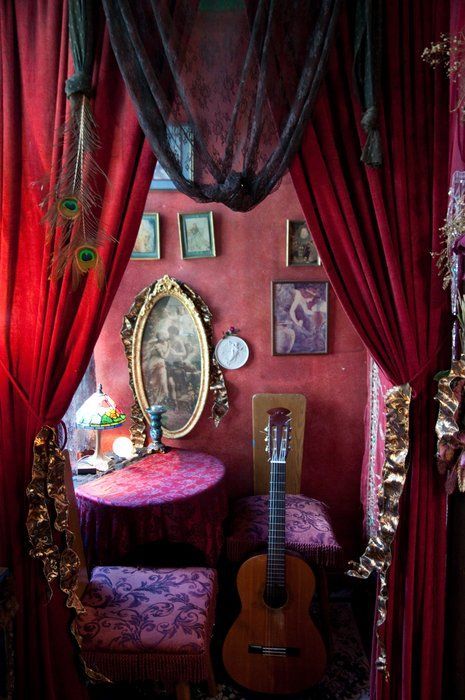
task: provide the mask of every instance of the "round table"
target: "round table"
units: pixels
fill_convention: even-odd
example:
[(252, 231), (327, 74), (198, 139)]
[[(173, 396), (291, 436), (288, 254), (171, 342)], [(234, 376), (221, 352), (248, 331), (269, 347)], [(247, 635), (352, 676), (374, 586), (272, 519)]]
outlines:
[(221, 461), (208, 454), (184, 450), (173, 449), (167, 453), (149, 455), (117, 471), (113, 471), (83, 485), (75, 490), (80, 514), (81, 529), (89, 567), (116, 564), (133, 549), (141, 545), (162, 540), (193, 545), (204, 552), (208, 565), (215, 565), (223, 542), (222, 523), (227, 514), (227, 498), (224, 481), (225, 469)]

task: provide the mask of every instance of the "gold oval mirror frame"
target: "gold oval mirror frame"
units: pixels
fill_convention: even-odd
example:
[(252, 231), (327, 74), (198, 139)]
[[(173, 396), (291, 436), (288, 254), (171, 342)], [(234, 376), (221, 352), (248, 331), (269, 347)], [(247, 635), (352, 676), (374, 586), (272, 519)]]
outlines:
[(172, 439), (184, 437), (194, 428), (204, 409), (209, 387), (216, 393), (213, 414), (216, 425), (228, 409), (228, 401), (222, 373), (213, 355), (211, 313), (202, 299), (185, 284), (166, 275), (137, 294), (129, 313), (124, 317), (121, 334), (128, 362), (130, 383), (135, 399), (131, 412), (132, 423), (130, 429), (132, 441), (137, 448), (144, 447), (147, 418), (145, 409), (153, 403), (163, 404), (168, 409), (163, 419), (163, 433), (166, 438)]

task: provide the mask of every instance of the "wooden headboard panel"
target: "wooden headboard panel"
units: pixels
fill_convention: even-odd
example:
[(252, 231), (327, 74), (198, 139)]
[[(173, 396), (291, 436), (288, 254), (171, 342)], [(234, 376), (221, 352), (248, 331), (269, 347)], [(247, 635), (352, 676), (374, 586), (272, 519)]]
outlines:
[(268, 410), (277, 407), (288, 408), (291, 412), (292, 439), (291, 448), (287, 459), (286, 476), (286, 493), (300, 494), (304, 434), (306, 413), (306, 397), (301, 394), (281, 394), (263, 393), (254, 395), (252, 400), (253, 412), (253, 453), (254, 475), (254, 494), (269, 494), (269, 481), (270, 467), (266, 450), (264, 432), (268, 419)]

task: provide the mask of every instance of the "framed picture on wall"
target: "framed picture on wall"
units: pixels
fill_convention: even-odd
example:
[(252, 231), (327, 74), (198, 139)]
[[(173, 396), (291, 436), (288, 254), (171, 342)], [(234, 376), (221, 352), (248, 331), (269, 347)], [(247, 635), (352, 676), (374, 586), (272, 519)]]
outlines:
[(213, 213), (211, 212), (193, 213), (178, 213), (178, 220), (181, 251), (182, 258), (187, 259), (203, 258), (216, 256), (215, 242), (213, 220)]
[(142, 218), (137, 237), (130, 259), (160, 259), (160, 244), (159, 221), (159, 213), (145, 213)]
[(272, 355), (289, 355), (324, 354), (328, 352), (328, 282), (306, 281), (272, 281)]
[[(181, 171), (184, 177), (191, 180), (193, 176), (193, 150), (192, 146), (193, 140), (193, 132), (192, 128), (186, 125), (173, 125), (168, 127), (168, 141), (171, 149), (174, 153), (179, 164), (181, 164)], [(175, 190), (177, 187), (159, 161), (157, 162), (152, 179), (150, 187), (151, 190)]]
[(321, 266), (321, 261), (319, 255), (306, 221), (295, 221), (287, 220), (286, 231), (286, 262), (287, 266)]

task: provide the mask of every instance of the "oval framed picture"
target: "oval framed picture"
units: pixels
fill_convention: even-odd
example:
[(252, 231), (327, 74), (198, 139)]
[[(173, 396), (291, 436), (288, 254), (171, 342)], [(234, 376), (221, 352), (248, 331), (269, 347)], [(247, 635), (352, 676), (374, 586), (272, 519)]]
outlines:
[(204, 408), (209, 388), (210, 364), (210, 349), (204, 321), (195, 304), (192, 290), (166, 275), (137, 296), (139, 307), (133, 331), (129, 360), (130, 380), (141, 413), (148, 425), (146, 408), (153, 404), (163, 404), (167, 409), (162, 422), (164, 436), (171, 439), (186, 436), (198, 422)]

